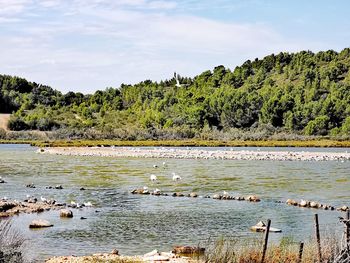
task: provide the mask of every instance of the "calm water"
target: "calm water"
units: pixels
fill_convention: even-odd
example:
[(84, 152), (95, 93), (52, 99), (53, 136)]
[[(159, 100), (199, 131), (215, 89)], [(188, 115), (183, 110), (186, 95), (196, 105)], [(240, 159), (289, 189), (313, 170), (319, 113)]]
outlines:
[[(118, 249), (121, 254), (143, 254), (154, 249), (169, 251), (173, 245), (196, 245), (201, 242), (218, 237), (262, 237), (261, 233), (251, 233), (248, 228), (261, 220), (272, 219), (272, 226), (283, 229), (282, 234), (272, 234), (271, 239), (275, 242), (286, 236), (293, 237), (296, 241), (308, 239), (313, 233), (313, 216), (316, 210), (310, 209), (301, 209), (274, 202), (290, 198), (315, 200), (334, 205), (350, 205), (350, 162), (319, 162), (200, 160), (113, 158), (59, 156), (36, 154), (34, 148), (23, 145), (0, 145), (0, 174), (8, 183), (0, 185), (0, 196), (22, 200), (29, 194), (55, 199), (61, 202), (84, 202), (91, 201), (96, 207), (74, 210), (74, 219), (61, 220), (56, 211), (17, 216), (13, 219), (15, 226), (26, 235), (29, 241), (27, 245), (32, 252), (31, 256), (41, 260), (53, 255), (82, 255), (97, 252), (108, 252), (114, 248)], [(132, 195), (129, 190), (146, 185), (151, 189), (158, 188), (165, 192), (180, 191), (186, 193), (194, 191), (201, 195), (228, 192), (232, 195), (258, 194), (262, 199), (261, 203), (253, 203), (233, 201), (219, 201), (201, 198), (196, 199)], [(317, 210), (322, 229), (331, 232), (341, 233), (342, 227), (338, 221), (339, 212)], [(49, 220), (54, 224), (54, 228), (32, 231), (27, 228), (31, 220), (38, 217)], [(350, 149), (271, 148), (271, 150), (302, 151), (349, 151)], [(183, 178), (182, 182), (176, 184), (171, 181), (171, 172), (175, 172)], [(64, 190), (47, 190), (45, 186), (63, 184)], [(150, 174), (156, 174), (160, 183), (152, 185), (149, 181)], [(32, 182), (38, 187), (30, 190), (24, 186)], [(80, 221), (81, 215), (88, 218)], [(152, 168), (155, 163), (160, 168)], [(164, 160), (167, 167), (161, 166)], [(87, 189), (80, 192), (81, 186)], [(221, 148), (209, 148), (215, 150)]]

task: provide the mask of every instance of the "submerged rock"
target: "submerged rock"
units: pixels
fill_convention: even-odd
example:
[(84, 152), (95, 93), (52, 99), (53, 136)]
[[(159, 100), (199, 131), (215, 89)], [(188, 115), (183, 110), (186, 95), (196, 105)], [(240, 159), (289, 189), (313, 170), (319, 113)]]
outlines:
[(54, 225), (49, 222), (49, 221), (41, 219), (35, 219), (37, 220), (33, 220), (29, 225), (29, 228), (42, 228), (51, 227)]
[(289, 205), (297, 206), (298, 204), (298, 202), (292, 199), (287, 199), (286, 203)]
[(71, 210), (67, 209), (61, 209), (60, 212), (60, 217), (67, 218), (72, 218), (73, 216), (73, 212)]
[(222, 196), (218, 194), (214, 194), (212, 198), (215, 199), (221, 199), (222, 197)]
[(244, 199), (251, 202), (260, 202), (260, 199), (255, 195), (252, 195), (248, 196)]
[(194, 192), (192, 192), (192, 194), (191, 192), (189, 196), (193, 198), (199, 197), (198, 196), (198, 194)]

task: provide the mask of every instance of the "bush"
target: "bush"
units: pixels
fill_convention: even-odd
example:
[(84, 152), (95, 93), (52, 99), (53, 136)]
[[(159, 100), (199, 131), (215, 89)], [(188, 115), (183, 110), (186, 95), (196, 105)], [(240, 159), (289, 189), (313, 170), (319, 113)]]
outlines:
[(0, 263), (20, 263), (25, 262), (23, 254), (23, 248), (25, 239), (23, 237), (19, 232), (13, 229), (12, 225), (10, 220), (2, 220), (0, 223)]
[(29, 127), (23, 120), (17, 117), (11, 117), (8, 123), (8, 127), (10, 130), (19, 131), (23, 130), (27, 130)]
[(0, 139), (6, 139), (6, 131), (4, 129), (0, 128)]

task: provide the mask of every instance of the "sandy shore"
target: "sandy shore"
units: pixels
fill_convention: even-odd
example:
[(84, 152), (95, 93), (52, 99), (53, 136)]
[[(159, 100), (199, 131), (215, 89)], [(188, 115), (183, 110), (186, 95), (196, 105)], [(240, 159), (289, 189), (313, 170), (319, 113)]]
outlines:
[(258, 150), (254, 151), (238, 150), (209, 150), (194, 148), (166, 148), (162, 147), (150, 148), (124, 147), (53, 147), (51, 148), (47, 148), (39, 149), (38, 152), (43, 153), (73, 156), (91, 156), (114, 157), (156, 158), (166, 158), (189, 159), (201, 159), (236, 160), (262, 160), (285, 161), (345, 161), (350, 160), (350, 153), (346, 152), (310, 152), (304, 151), (300, 152), (284, 151), (264, 151)]

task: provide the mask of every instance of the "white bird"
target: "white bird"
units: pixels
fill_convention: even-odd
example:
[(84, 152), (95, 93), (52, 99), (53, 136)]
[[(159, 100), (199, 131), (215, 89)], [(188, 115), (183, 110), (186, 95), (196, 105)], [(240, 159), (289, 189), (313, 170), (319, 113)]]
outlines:
[(163, 167), (166, 167), (166, 162), (165, 161), (162, 163)]
[(72, 205), (76, 205), (78, 204), (74, 201), (71, 201), (70, 204)]
[(229, 195), (228, 192), (224, 191), (223, 194), (225, 196)]
[(153, 193), (156, 194), (160, 194), (160, 190), (157, 188), (156, 188)]
[(172, 173), (173, 177), (172, 178), (173, 181), (178, 181), (182, 179), (180, 176), (175, 173)]
[(2, 199), (3, 201), (7, 201), (8, 199), (5, 195)]
[(153, 174), (151, 174), (150, 177), (150, 181), (154, 182), (157, 181), (157, 176)]
[(40, 197), (42, 198), (40, 198), (42, 202), (46, 202), (48, 200), (42, 196)]
[(153, 167), (154, 168), (158, 168), (158, 165), (154, 164)]
[(145, 186), (144, 185), (143, 190), (148, 190), (148, 188), (149, 187)]

